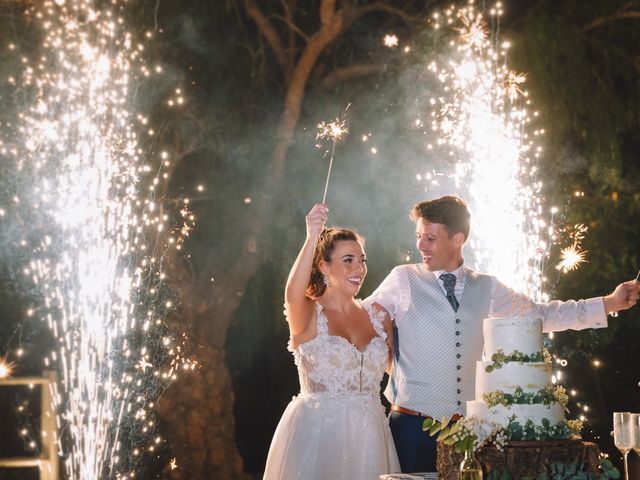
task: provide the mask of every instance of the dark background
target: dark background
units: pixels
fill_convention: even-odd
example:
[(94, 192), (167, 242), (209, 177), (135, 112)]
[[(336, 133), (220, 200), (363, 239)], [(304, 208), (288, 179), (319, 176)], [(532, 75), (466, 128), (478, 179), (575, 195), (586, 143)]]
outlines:
[[(294, 74), (303, 62), (304, 34), (310, 43), (321, 27), (319, 10), (327, 1), (262, 1), (256, 6), (284, 44), (281, 60), (259, 26), (253, 2), (180, 0), (153, 1), (129, 1), (125, 14), (132, 32), (155, 31), (147, 51), (150, 64), (162, 63), (165, 75), (143, 85), (132, 99), (161, 129), (146, 147), (151, 155), (168, 148), (174, 161), (164, 199), (170, 204), (188, 196), (198, 222), (183, 252), (168, 258), (172, 287), (182, 302), (165, 322), (170, 331), (188, 331), (201, 370), (178, 380), (159, 400), (158, 428), (166, 440), (161, 451), (138, 464), (142, 478), (259, 478), (279, 415), (298, 388), (295, 367), (286, 346), (288, 333), (282, 313), (283, 284), (304, 234), (304, 215), (322, 195), (327, 163), (315, 145), (316, 124), (345, 114), (350, 132), (338, 147), (328, 198), (331, 224), (355, 226), (367, 239), (369, 274), (361, 295), (365, 298), (394, 266), (409, 256), (417, 262), (407, 210), (416, 201), (446, 193), (416, 180), (415, 173), (446, 169), (446, 162), (424, 150), (425, 137), (411, 127), (415, 114), (423, 114), (432, 82), (423, 68), (441, 53), (445, 41), (429, 27), (428, 16), (445, 5), (438, 2), (337, 2), (338, 7), (379, 7), (359, 16), (323, 47), (300, 86)], [(589, 260), (576, 271), (560, 276), (550, 267), (546, 289), (555, 299), (582, 298), (608, 293), (619, 282), (633, 278), (640, 267), (640, 50), (640, 3), (620, 1), (537, 0), (506, 3), (499, 36), (511, 40), (510, 68), (527, 74), (526, 86), (546, 131), (540, 165), (546, 206), (559, 206), (561, 221), (590, 227), (583, 244)], [(566, 386), (579, 392), (571, 401), (569, 417), (588, 416), (583, 438), (595, 441), (620, 464), (610, 436), (612, 411), (640, 411), (640, 315), (637, 307), (611, 320), (609, 329), (557, 334), (553, 351), (569, 362), (564, 371)], [(50, 333), (39, 321), (26, 317), (25, 309), (38, 298), (17, 273), (24, 259), (14, 253), (10, 228), (3, 228), (0, 279), (0, 354), (14, 359), (17, 347), (26, 351), (16, 364), (16, 376), (37, 373), (42, 367), (42, 353), (54, 348)], [(40, 7), (39, 3), (6, 1), (0, 14), (0, 41), (17, 43), (21, 54), (35, 55), (38, 50), (37, 26), (24, 9)], [(23, 424), (36, 424), (37, 412), (19, 416), (15, 410), (26, 394), (2, 389), (0, 393), (0, 451), (5, 458), (30, 452), (18, 432)], [(15, 87), (3, 82), (0, 108), (5, 128), (24, 103)], [(15, 53), (3, 49), (0, 60), (2, 80), (21, 69)], [(177, 85), (185, 91), (186, 108), (168, 111), (163, 102)], [(13, 189), (7, 157), (3, 157), (2, 204), (6, 204)], [(382, 36), (394, 32), (401, 40), (398, 50), (383, 47)], [(291, 133), (290, 145), (278, 154), (278, 146), (289, 143), (278, 136), (288, 118)], [(299, 105), (300, 118), (289, 118), (282, 111)], [(170, 472), (166, 463), (175, 456), (180, 467)], [(552, 249), (549, 266), (558, 252)], [(290, 33), (294, 21), (299, 33)]]

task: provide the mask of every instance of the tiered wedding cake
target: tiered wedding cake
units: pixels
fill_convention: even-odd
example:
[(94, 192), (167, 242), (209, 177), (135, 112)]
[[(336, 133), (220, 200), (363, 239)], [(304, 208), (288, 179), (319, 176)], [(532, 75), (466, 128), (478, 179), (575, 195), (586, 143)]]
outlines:
[[(513, 480), (525, 477), (536, 478), (545, 474), (550, 479), (553, 465), (570, 466), (595, 476), (599, 471), (599, 450), (595, 444), (581, 441), (577, 436), (580, 429), (580, 421), (565, 421), (564, 408), (568, 400), (563, 386), (552, 386), (552, 370), (551, 357), (543, 348), (542, 323), (541, 318), (521, 317), (512, 317), (497, 319), (486, 319), (483, 324), (484, 346), (483, 360), (476, 363), (475, 400), (467, 402), (467, 417), (460, 422), (463, 426), (459, 430), (473, 428), (476, 435), (482, 430), (487, 430), (481, 424), (489, 425), (493, 432), (489, 438), (491, 443), (500, 439), (501, 447), (488, 443), (476, 453), (478, 459), (486, 475)], [(444, 441), (438, 442), (437, 465), (440, 480), (458, 480), (462, 454), (455, 451), (454, 444)]]
[(485, 319), (483, 324), (484, 348), (483, 360), (476, 363), (475, 400), (467, 402), (467, 417), (476, 416), (483, 420), (492, 421), (505, 427), (513, 420), (524, 426), (529, 419), (536, 426), (543, 425), (543, 419), (547, 419), (551, 427), (564, 421), (564, 406), (567, 400), (564, 388), (552, 386), (552, 366), (550, 357), (543, 348), (542, 319), (527, 317), (510, 317), (508, 318)]

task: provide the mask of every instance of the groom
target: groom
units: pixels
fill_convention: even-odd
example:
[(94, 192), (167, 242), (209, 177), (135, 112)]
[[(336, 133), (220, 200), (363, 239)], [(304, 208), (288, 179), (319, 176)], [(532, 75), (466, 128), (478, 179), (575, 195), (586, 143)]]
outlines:
[(475, 363), (482, 355), (482, 319), (489, 317), (501, 317), (520, 313), (542, 317), (544, 332), (607, 327), (606, 313), (632, 308), (638, 299), (639, 283), (632, 281), (619, 284), (610, 295), (578, 301), (536, 303), (525, 295), (515, 292), (492, 276), (475, 272), (464, 264), (462, 251), (470, 230), (470, 214), (464, 201), (454, 195), (418, 203), (412, 208), (411, 217), (416, 223), (416, 245), (422, 256), (422, 263), (396, 266), (367, 301), (384, 307), (394, 320), (396, 331), (396, 344), (391, 375), (385, 394), (391, 403), (390, 425), (403, 472), (436, 471), (436, 441), (421, 429), (427, 415), (439, 419), (446, 416), (455, 420), (465, 413), (465, 401), (474, 399), (475, 377)]

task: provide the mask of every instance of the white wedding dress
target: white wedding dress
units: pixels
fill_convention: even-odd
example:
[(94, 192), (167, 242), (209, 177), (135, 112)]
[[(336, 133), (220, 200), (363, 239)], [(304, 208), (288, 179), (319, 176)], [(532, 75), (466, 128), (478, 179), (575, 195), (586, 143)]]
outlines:
[(288, 405), (276, 429), (269, 451), (264, 476), (264, 480), (289, 480), (293, 479), (312, 480), (375, 480), (380, 474), (401, 472), (389, 425), (380, 400), (380, 385), (387, 362), (388, 350), (385, 340), (386, 334), (382, 326), (380, 316), (367, 307), (369, 317), (377, 334), (362, 352), (344, 338), (328, 334), (327, 321), (320, 304), (316, 302), (317, 322), (317, 337), (292, 349), (298, 370), (301, 391)]

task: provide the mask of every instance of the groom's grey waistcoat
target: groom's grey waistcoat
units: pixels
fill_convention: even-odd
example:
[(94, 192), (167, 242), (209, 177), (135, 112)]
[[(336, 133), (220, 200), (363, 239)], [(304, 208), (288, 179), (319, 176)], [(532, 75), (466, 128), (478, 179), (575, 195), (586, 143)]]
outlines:
[(457, 413), (464, 414), (467, 400), (472, 400), (475, 394), (475, 365), (477, 360), (481, 360), (483, 346), (482, 321), (488, 316), (491, 298), (491, 277), (466, 269), (464, 289), (457, 313), (453, 310), (433, 273), (427, 271), (419, 265), (406, 265), (406, 271), (411, 292), (409, 308), (401, 321), (397, 323), (399, 344), (399, 355), (395, 360), (394, 369), (385, 394), (392, 403), (439, 418)]

